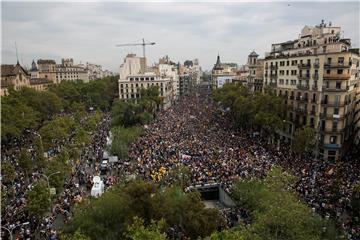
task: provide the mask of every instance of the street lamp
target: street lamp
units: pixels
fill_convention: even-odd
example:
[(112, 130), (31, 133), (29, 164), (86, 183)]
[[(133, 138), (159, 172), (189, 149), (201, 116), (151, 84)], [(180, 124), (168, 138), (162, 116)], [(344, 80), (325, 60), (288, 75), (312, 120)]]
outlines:
[(8, 231), (10, 238), (10, 240), (14, 239), (13, 238), (13, 237), (12, 233), (14, 229), (20, 226), (24, 226), (29, 224), (29, 222), (25, 222), (14, 226), (12, 228), (8, 228), (3, 226), (0, 227)]
[(52, 173), (49, 175), (48, 176), (44, 174), (39, 173), (35, 173), (36, 175), (40, 175), (44, 177), (45, 177), (45, 178), (47, 181), (47, 183), (49, 191), (49, 196), (50, 210), (51, 213), (51, 196), (50, 187), (49, 178), (54, 175), (59, 174), (60, 174), (60, 171), (59, 171)]
[(291, 125), (291, 135), (290, 139), (291, 143), (291, 148), (293, 144), (294, 129), (294, 125), (291, 121), (283, 120), (284, 123), (287, 123)]

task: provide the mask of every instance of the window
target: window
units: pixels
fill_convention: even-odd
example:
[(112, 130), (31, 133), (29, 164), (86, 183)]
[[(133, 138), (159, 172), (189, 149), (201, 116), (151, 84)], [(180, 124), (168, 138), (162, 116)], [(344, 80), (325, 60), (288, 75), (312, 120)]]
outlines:
[(339, 57), (338, 59), (338, 63), (339, 65), (343, 65), (344, 63), (344, 57)]
[(287, 66), (291, 65), (290, 64), (290, 61), (287, 61)]
[(332, 128), (333, 130), (337, 130), (338, 122), (337, 121), (333, 121)]
[(343, 74), (343, 69), (338, 69), (337, 72), (337, 74)]
[(341, 82), (336, 82), (336, 89), (341, 89)]
[(333, 59), (329, 58), (327, 60), (327, 64), (331, 64), (331, 60)]
[(286, 75), (289, 75), (289, 70), (286, 70)]
[(326, 71), (327, 74), (330, 74), (331, 72), (330, 68), (329, 70), (328, 68)]
[(335, 107), (337, 108), (334, 108), (334, 114), (337, 115), (339, 114), (339, 108)]

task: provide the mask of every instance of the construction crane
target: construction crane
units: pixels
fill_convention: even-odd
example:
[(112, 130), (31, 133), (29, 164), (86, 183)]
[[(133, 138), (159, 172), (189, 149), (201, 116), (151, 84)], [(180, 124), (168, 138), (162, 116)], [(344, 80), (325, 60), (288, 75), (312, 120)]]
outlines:
[(144, 39), (142, 39), (142, 43), (138, 43), (122, 44), (117, 44), (116, 47), (134, 46), (142, 46), (143, 48), (143, 56), (145, 59), (145, 46), (148, 45), (155, 45), (155, 42), (148, 42), (146, 43)]

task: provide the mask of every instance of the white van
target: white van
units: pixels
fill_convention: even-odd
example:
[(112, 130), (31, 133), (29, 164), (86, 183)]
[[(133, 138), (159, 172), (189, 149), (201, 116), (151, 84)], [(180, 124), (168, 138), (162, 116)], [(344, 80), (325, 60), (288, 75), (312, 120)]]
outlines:
[(93, 185), (91, 191), (91, 196), (96, 197), (97, 197), (101, 196), (104, 192), (104, 184), (100, 177), (99, 176), (95, 176), (93, 179)]

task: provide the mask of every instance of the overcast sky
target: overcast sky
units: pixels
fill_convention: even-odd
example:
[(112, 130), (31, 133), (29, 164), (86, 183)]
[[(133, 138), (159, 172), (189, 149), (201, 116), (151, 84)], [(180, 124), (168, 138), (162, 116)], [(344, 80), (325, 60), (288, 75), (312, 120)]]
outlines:
[(133, 47), (115, 48), (117, 43), (138, 43), (143, 38), (157, 44), (146, 48), (148, 63), (152, 64), (166, 54), (175, 62), (198, 58), (203, 69), (210, 69), (216, 61), (217, 54), (220, 53), (222, 62), (235, 62), (239, 64), (244, 64), (249, 53), (254, 49), (262, 57), (270, 48), (272, 43), (296, 39), (304, 25), (317, 25), (323, 18), (327, 22), (331, 21), (334, 26), (341, 26), (345, 37), (352, 39), (353, 47), (359, 47), (359, 1), (355, 2), (290, 2), (279, 2), (257, 3), (136, 3), (114, 2), (71, 3), (67, 2), (58, 3), (40, 2), (2, 2), (2, 63), (12, 64), (16, 63), (16, 58), (14, 42), (17, 41), (20, 63), (24, 65), (30, 65), (33, 58), (53, 59), (60, 63), (61, 58), (73, 58), (76, 63), (87, 61), (93, 63), (101, 64), (103, 68), (118, 72), (118, 68), (126, 54), (131, 52), (142, 55), (142, 47)]

